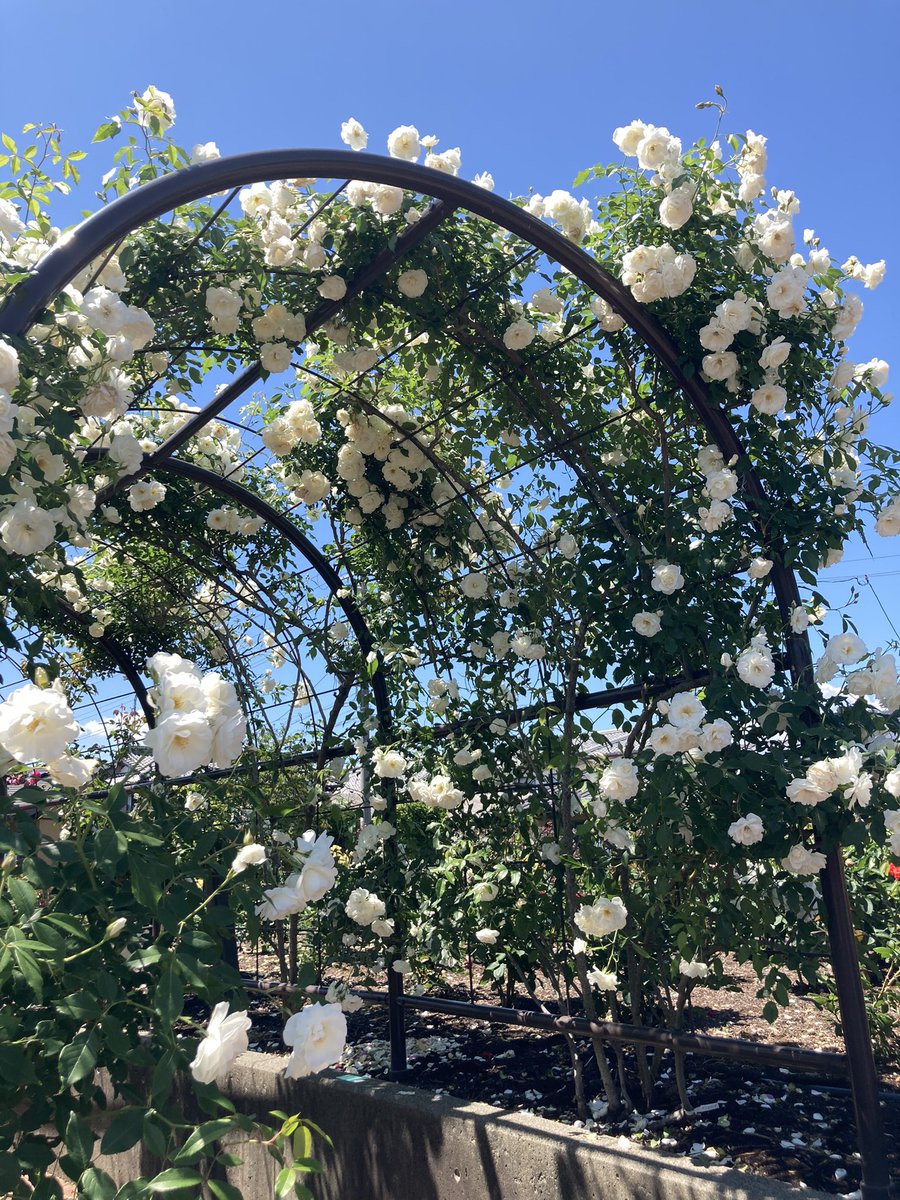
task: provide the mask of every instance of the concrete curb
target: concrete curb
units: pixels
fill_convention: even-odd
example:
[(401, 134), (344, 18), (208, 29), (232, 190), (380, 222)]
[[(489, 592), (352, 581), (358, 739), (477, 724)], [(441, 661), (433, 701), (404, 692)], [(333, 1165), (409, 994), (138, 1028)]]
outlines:
[[(250, 1052), (239, 1057), (223, 1089), (240, 1110), (266, 1118), (272, 1108), (309, 1115), (333, 1138), (335, 1150), (317, 1149), (326, 1174), (305, 1180), (318, 1200), (799, 1200), (835, 1200), (819, 1192), (797, 1190), (784, 1183), (717, 1166), (699, 1167), (683, 1159), (672, 1160), (634, 1144), (621, 1147), (607, 1138), (573, 1131), (553, 1121), (417, 1090), (411, 1087), (328, 1072), (301, 1081), (284, 1079), (285, 1057)], [(248, 1200), (266, 1200), (273, 1195), (274, 1161), (258, 1147), (248, 1147), (243, 1167), (228, 1169), (228, 1180), (240, 1188)], [(119, 1183), (155, 1171), (140, 1146), (102, 1164)]]

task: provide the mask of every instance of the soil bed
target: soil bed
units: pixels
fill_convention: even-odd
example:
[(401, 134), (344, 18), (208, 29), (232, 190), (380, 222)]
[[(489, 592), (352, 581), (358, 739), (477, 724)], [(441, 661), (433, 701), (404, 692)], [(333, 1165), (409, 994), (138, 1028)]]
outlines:
[[(578, 1122), (568, 1049), (563, 1036), (433, 1014), (407, 1013), (409, 1072), (404, 1085), (536, 1114), (603, 1135), (637, 1141), (665, 1155), (690, 1157), (695, 1163), (722, 1163), (799, 1185), (840, 1194), (854, 1193), (861, 1183), (850, 1097), (844, 1080), (820, 1080), (774, 1068), (766, 1069), (724, 1060), (688, 1056), (686, 1062), (693, 1113), (682, 1115), (668, 1051), (653, 1096), (653, 1110), (607, 1121), (598, 1075), (588, 1043), (579, 1039), (592, 1120)], [(773, 1026), (762, 1018), (755, 977), (751, 970), (729, 963), (730, 991), (696, 988), (689, 1026), (693, 1030), (757, 1041), (791, 1043), (819, 1049), (843, 1050), (829, 1015), (799, 992)], [(386, 1078), (389, 1064), (385, 1008), (370, 1005), (348, 1016), (348, 1043), (342, 1065), (349, 1074)], [(252, 1001), (254, 1050), (283, 1053), (280, 1035), (283, 1019), (266, 997)], [(884, 1106), (894, 1176), (900, 1180), (900, 1076), (896, 1064), (883, 1064), (883, 1087), (897, 1098)], [(467, 987), (458, 986), (441, 993), (459, 999), (470, 999)], [(626, 1064), (634, 1077), (634, 1054), (626, 1048)], [(490, 995), (476, 993), (475, 1001), (492, 1002)], [(639, 1091), (635, 1085), (632, 1098), (639, 1105)]]

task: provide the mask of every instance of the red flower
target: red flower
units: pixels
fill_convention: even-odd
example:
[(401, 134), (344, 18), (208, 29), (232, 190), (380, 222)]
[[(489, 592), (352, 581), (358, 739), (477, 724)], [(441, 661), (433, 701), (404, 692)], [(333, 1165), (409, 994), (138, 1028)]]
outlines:
[(887, 865), (887, 872), (890, 877), (896, 880), (900, 880), (900, 866), (890, 863)]

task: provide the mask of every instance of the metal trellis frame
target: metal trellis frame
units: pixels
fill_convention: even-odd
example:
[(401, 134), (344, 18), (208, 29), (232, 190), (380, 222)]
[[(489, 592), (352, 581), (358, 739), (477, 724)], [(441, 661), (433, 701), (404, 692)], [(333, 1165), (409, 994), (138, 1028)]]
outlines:
[[(735, 457), (742, 495), (755, 521), (761, 544), (774, 562), (771, 579), (785, 631), (785, 660), (795, 685), (809, 685), (812, 679), (812, 652), (807, 634), (791, 631), (790, 614), (800, 600), (797, 582), (778, 547), (768, 542), (764, 517), (768, 498), (725, 412), (712, 400), (698, 375), (685, 376), (678, 348), (643, 305), (579, 247), (515, 204), (461, 179), (416, 164), (369, 154), (316, 149), (280, 149), (237, 155), (175, 171), (134, 189), (91, 217), (52, 250), (13, 291), (0, 311), (0, 333), (22, 337), (47, 305), (81, 271), (146, 222), (193, 200), (269, 179), (297, 178), (356, 179), (403, 188), (434, 199), (427, 214), (358, 277), (359, 290), (386, 271), (457, 208), (494, 223), (561, 265), (613, 307), (665, 367), (728, 462)], [(821, 880), (827, 913), (832, 962), (838, 991), (861, 1158), (864, 1200), (888, 1200), (890, 1185), (874, 1055), (869, 1032), (841, 851), (836, 847), (829, 852)], [(301, 553), (321, 556), (288, 519), (238, 484), (171, 458), (173, 451), (261, 375), (255, 366), (146, 459), (137, 475), (156, 468), (200, 480), (272, 522)], [(405, 1063), (402, 1010), (451, 1004), (403, 997), (400, 976), (389, 972), (392, 1064), (398, 1071)], [(386, 685), (381, 671), (380, 719), (390, 720)], [(332, 569), (323, 558), (315, 567), (326, 582)], [(331, 305), (314, 315), (320, 324), (336, 311)], [(361, 645), (369, 630), (353, 626)], [(746, 1058), (758, 1053), (747, 1046)]]

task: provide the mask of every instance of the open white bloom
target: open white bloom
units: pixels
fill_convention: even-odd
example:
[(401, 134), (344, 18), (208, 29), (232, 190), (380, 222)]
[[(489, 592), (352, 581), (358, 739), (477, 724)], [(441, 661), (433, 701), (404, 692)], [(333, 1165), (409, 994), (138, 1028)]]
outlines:
[(826, 645), (825, 654), (833, 662), (843, 665), (855, 663), (865, 656), (868, 652), (863, 640), (849, 630), (841, 634), (831, 638)]
[(654, 564), (653, 569), (653, 576), (651, 582), (651, 589), (666, 595), (672, 594), (683, 587), (685, 581), (679, 566), (665, 561), (661, 561)]
[(54, 688), (40, 688), (32, 683), (26, 683), (8, 696), (0, 706), (0, 748), (20, 763), (28, 763), (36, 760), (47, 762), (61, 759), (68, 744), (78, 736), (80, 728), (64, 696)]
[(593, 904), (585, 904), (580, 907), (574, 918), (576, 926), (589, 937), (602, 937), (622, 929), (626, 923), (628, 914), (621, 897), (601, 898)]
[(361, 123), (355, 118), (351, 117), (342, 123), (340, 132), (341, 140), (354, 151), (361, 151), (366, 149), (368, 141), (368, 135)]
[(828, 798), (829, 793), (819, 787), (812, 781), (805, 776), (791, 781), (787, 786), (786, 791), (788, 799), (805, 806), (812, 807), (816, 806)]
[(19, 383), (19, 364), (18, 353), (12, 345), (0, 336), (0, 387), (8, 392), (13, 392)]
[(167, 489), (164, 485), (154, 480), (147, 481), (143, 480), (134, 484), (128, 489), (129, 505), (136, 512), (149, 511), (158, 505), (165, 497)]
[(204, 713), (199, 711), (174, 711), (145, 733), (144, 744), (150, 749), (160, 773), (169, 778), (190, 774), (209, 763), (212, 744), (212, 734), (209, 723)]
[(618, 988), (618, 981), (615, 972), (607, 972), (594, 968), (587, 972), (587, 980), (591, 986), (602, 992), (615, 992)]
[(397, 282), (398, 289), (405, 297), (416, 298), (423, 294), (428, 284), (428, 274), (422, 269), (412, 269), (402, 272), (399, 276)]
[(688, 186), (680, 186), (668, 194), (661, 203), (659, 209), (660, 223), (665, 227), (676, 230), (682, 227), (693, 215), (693, 189)]
[(135, 99), (135, 106), (138, 123), (142, 128), (149, 129), (151, 124), (151, 119), (157, 121), (160, 132), (164, 132), (173, 125), (176, 117), (174, 102), (170, 94), (150, 84), (143, 94)]
[(416, 161), (421, 151), (421, 144), (418, 130), (413, 126), (399, 126), (388, 136), (387, 145), (390, 156), (410, 161)]
[(341, 1004), (337, 1003), (326, 1004), (317, 1003), (307, 1005), (299, 1012), (292, 1015), (286, 1022), (282, 1036), (285, 1044), (293, 1049), (284, 1073), (287, 1078), (301, 1078), (318, 1072), (339, 1061), (346, 1043), (347, 1025)]
[(704, 753), (718, 752), (732, 744), (733, 740), (733, 729), (727, 720), (720, 718), (700, 726), (699, 747)]
[(475, 935), (476, 939), (482, 944), (489, 945), (495, 945), (500, 935), (498, 930), (487, 928), (483, 928), (476, 931)]
[(775, 673), (775, 665), (770, 648), (764, 639), (753, 638), (750, 646), (741, 653), (737, 660), (736, 667), (739, 677), (750, 686), (760, 688), (766, 688), (771, 682)]
[(706, 978), (709, 974), (709, 966), (705, 962), (694, 960), (689, 960), (681, 959), (679, 965), (679, 971), (681, 976), (689, 979), (699, 979)]
[(374, 893), (360, 887), (353, 890), (346, 901), (345, 908), (346, 915), (352, 920), (363, 926), (371, 925), (374, 920), (383, 916), (386, 910), (384, 902)]
[(54, 782), (62, 786), (74, 788), (82, 787), (90, 781), (100, 764), (99, 760), (90, 758), (81, 758), (74, 756), (63, 756), (57, 759), (47, 762), (47, 768)]
[(248, 1031), (252, 1025), (247, 1010), (228, 1014), (228, 1001), (221, 1001), (212, 1010), (204, 1036), (190, 1065), (190, 1070), (194, 1079), (205, 1084), (223, 1080), (237, 1057), (248, 1050), (249, 1042)]
[(765, 370), (777, 370), (786, 362), (792, 348), (791, 343), (787, 342), (783, 336), (779, 336), (768, 346), (764, 349), (758, 361), (760, 366)]
[(520, 350), (525, 348), (534, 340), (536, 333), (534, 326), (527, 320), (523, 318), (513, 322), (508, 326), (503, 335), (503, 343), (509, 350)]
[(763, 385), (755, 390), (750, 397), (750, 403), (758, 411), (766, 415), (774, 415), (783, 410), (787, 402), (787, 394), (784, 388), (774, 383), (769, 383)]
[(619, 758), (610, 762), (600, 777), (598, 786), (605, 797), (610, 800), (621, 801), (633, 798), (639, 790), (639, 778), (633, 760), (626, 758)]
[(476, 903), (490, 903), (498, 896), (499, 890), (496, 884), (486, 881), (478, 881), (473, 888), (473, 898)]
[(267, 854), (265, 849), (261, 844), (251, 843), (241, 847), (235, 856), (230, 869), (233, 874), (240, 874), (250, 866), (261, 865), (267, 861)]
[(758, 580), (767, 577), (770, 573), (774, 564), (773, 561), (762, 557), (757, 557), (752, 560), (748, 569), (748, 575), (751, 580)]
[(728, 829), (728, 834), (738, 845), (751, 845), (760, 842), (764, 835), (764, 825), (761, 818), (757, 814), (749, 813), (731, 824)]
[(32, 556), (45, 550), (53, 541), (56, 535), (56, 521), (52, 513), (37, 506), (31, 499), (23, 498), (4, 510), (0, 516), (0, 543), (8, 553), (23, 556)]
[(200, 164), (213, 161), (221, 157), (219, 149), (217, 145), (213, 140), (208, 142), (195, 144), (192, 149), (191, 160), (191, 164)]
[(324, 299), (332, 301), (338, 301), (344, 298), (347, 292), (347, 285), (345, 280), (339, 275), (329, 275), (318, 285), (318, 292)]
[(391, 749), (376, 748), (373, 755), (374, 773), (380, 778), (398, 778), (404, 775), (407, 768), (407, 761), (398, 751)]
[(670, 722), (678, 728), (688, 728), (697, 729), (702, 722), (707, 710), (700, 700), (692, 692), (682, 692), (673, 696), (669, 701), (668, 717)]
[(813, 875), (824, 869), (826, 862), (825, 854), (810, 851), (800, 843), (792, 846), (787, 856), (781, 860), (781, 865), (791, 873), (799, 875)]
[(659, 633), (661, 626), (660, 614), (657, 612), (642, 612), (635, 615), (632, 619), (632, 628), (640, 635), (646, 637), (652, 637)]

